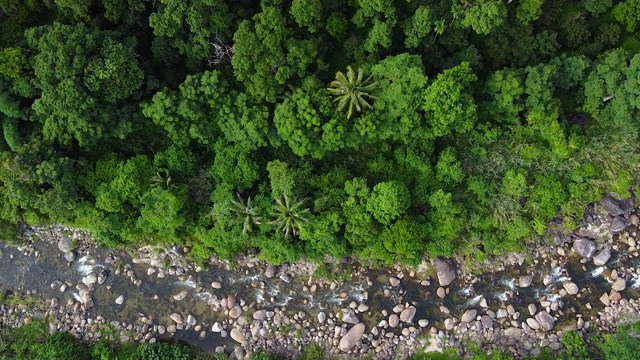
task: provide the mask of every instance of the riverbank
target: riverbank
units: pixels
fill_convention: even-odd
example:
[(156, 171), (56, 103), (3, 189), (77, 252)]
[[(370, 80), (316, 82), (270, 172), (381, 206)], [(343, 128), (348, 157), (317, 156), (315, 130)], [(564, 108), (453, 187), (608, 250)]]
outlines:
[(639, 311), (640, 262), (637, 249), (638, 217), (630, 202), (606, 197), (598, 204), (587, 208), (585, 222), (569, 235), (556, 235), (554, 244), (533, 243), (527, 252), (494, 258), (475, 267), (461, 263), (459, 259), (426, 261), (414, 268), (395, 266), (383, 270), (369, 269), (358, 264), (332, 263), (332, 270), (348, 265), (352, 270), (343, 281), (331, 281), (314, 276), (317, 265), (304, 262), (276, 267), (249, 256), (231, 262), (214, 259), (204, 268), (190, 261), (184, 248), (145, 247), (129, 253), (96, 248), (89, 232), (57, 226), (25, 229), (23, 237), (27, 244), (16, 247), (2, 245), (1, 269), (0, 287), (33, 299), (3, 305), (0, 309), (4, 325), (17, 326), (41, 317), (49, 320), (51, 331), (64, 331), (86, 341), (108, 338), (119, 341), (153, 342), (170, 338), (198, 345), (205, 351), (223, 351), (244, 359), (258, 348), (294, 356), (304, 344), (317, 343), (330, 354), (362, 357), (368, 354), (378, 359), (405, 358), (424, 348), (456, 347), (463, 354), (471, 342), (488, 352), (494, 346), (515, 356), (535, 356), (541, 348), (562, 349), (560, 339), (566, 331), (574, 329), (586, 334), (594, 328), (606, 332), (636, 317)]

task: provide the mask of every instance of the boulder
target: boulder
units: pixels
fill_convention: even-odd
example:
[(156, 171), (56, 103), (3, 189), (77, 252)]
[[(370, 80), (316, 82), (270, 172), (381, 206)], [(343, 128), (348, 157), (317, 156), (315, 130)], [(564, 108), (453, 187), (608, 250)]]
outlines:
[(455, 325), (455, 321), (451, 318), (446, 318), (444, 322), (445, 329), (448, 331), (453, 329)]
[(540, 325), (538, 321), (536, 319), (532, 318), (528, 318), (526, 321), (527, 324), (531, 329), (536, 330), (540, 329)]
[(523, 275), (525, 276), (521, 276), (518, 281), (518, 286), (522, 288), (526, 288), (530, 286), (531, 285), (533, 280), (533, 276), (531, 275)]
[(71, 242), (71, 240), (65, 237), (58, 242), (58, 247), (61, 252), (66, 253), (70, 252), (73, 250)]
[(182, 322), (182, 318), (180, 314), (176, 313), (172, 313), (170, 316), (170, 319), (176, 323), (179, 324), (183, 323)]
[(322, 324), (325, 322), (326, 318), (326, 314), (323, 312), (321, 312), (317, 314), (318, 321), (321, 325)]
[(618, 200), (607, 194), (602, 197), (600, 201), (600, 205), (603, 206), (608, 213), (613, 216), (619, 216), (629, 212), (632, 210), (632, 206), (628, 202), (624, 200)]
[(267, 316), (266, 315), (266, 310), (257, 310), (257, 311), (253, 313), (252, 317), (254, 320), (258, 320), (261, 321), (266, 320)]
[(465, 312), (462, 316), (460, 321), (463, 323), (468, 323), (476, 319), (477, 311), (476, 309), (470, 309), (466, 311)]
[(455, 265), (452, 260), (439, 257), (434, 260), (434, 265), (436, 269), (437, 276), (440, 286), (447, 286), (451, 284), (455, 280), (456, 276), (456, 272)]
[(217, 333), (221, 332), (223, 330), (223, 326), (218, 322), (215, 322), (212, 326), (211, 331)]
[(624, 230), (627, 225), (623, 218), (618, 217), (614, 217), (611, 222), (610, 225), (610, 231), (615, 234), (620, 232)]
[(548, 331), (552, 330), (555, 322), (552, 316), (546, 311), (542, 311), (535, 315), (535, 320), (539, 323), (541, 327)]
[(235, 319), (239, 318), (242, 314), (242, 309), (238, 306), (234, 306), (229, 312), (229, 317)]
[(177, 301), (180, 301), (184, 299), (188, 294), (188, 292), (183, 290), (179, 293), (173, 296), (173, 299)]
[(521, 333), (522, 333), (522, 329), (514, 327), (510, 327), (504, 330), (504, 336), (507, 337), (515, 338), (520, 337)]
[(573, 241), (573, 251), (575, 252), (583, 258), (587, 260), (591, 260), (595, 253), (596, 249), (596, 244), (594, 241), (584, 238), (579, 238)]
[(612, 289), (609, 294), (609, 300), (612, 301), (618, 301), (622, 299), (622, 298), (621, 294), (617, 291), (613, 289)]
[(239, 343), (243, 346), (245, 346), (247, 345), (247, 341), (245, 337), (239, 329), (235, 328), (233, 328), (230, 333), (232, 339)]
[(355, 324), (359, 323), (360, 321), (355, 313), (355, 312), (350, 309), (343, 309), (342, 312), (342, 321), (346, 323)]
[(615, 279), (611, 287), (614, 290), (619, 292), (624, 290), (626, 287), (626, 283), (625, 279), (618, 277), (619, 278)]
[(402, 311), (399, 316), (401, 321), (408, 323), (412, 323), (414, 317), (416, 313), (416, 308), (412, 306), (410, 306)]
[(97, 276), (94, 272), (90, 272), (84, 279), (83, 277), (83, 282), (88, 285), (92, 285), (96, 283), (97, 281)]
[(277, 270), (277, 268), (273, 265), (268, 265), (265, 271), (265, 276), (268, 278), (272, 278), (274, 277)]
[(577, 294), (579, 292), (579, 288), (578, 287), (575, 283), (568, 281), (567, 281), (563, 283), (563, 287), (567, 292), (568, 294), (573, 295)]
[(76, 255), (75, 252), (71, 251), (64, 253), (64, 257), (68, 262), (72, 262), (76, 259)]
[(593, 263), (597, 266), (602, 266), (606, 264), (607, 262), (611, 257), (611, 253), (609, 249), (605, 248), (604, 248), (599, 251), (596, 254), (593, 258)]
[(338, 347), (340, 351), (346, 352), (352, 349), (360, 339), (364, 333), (365, 329), (365, 324), (359, 323), (351, 327), (347, 332), (340, 340)]
[(388, 323), (390, 327), (394, 327), (394, 328), (398, 326), (399, 324), (399, 318), (397, 314), (393, 314), (389, 316), (389, 318)]
[(609, 297), (607, 293), (603, 293), (601, 297), (598, 299), (606, 306), (610, 306), (610, 301)]
[(490, 329), (493, 325), (493, 319), (488, 315), (483, 315), (481, 318), (481, 323), (484, 329)]

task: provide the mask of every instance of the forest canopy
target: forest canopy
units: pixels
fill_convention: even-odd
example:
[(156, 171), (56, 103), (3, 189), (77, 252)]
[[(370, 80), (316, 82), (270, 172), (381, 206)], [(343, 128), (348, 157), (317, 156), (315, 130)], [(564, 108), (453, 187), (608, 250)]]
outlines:
[(258, 251), (262, 258), (275, 264), (296, 259), (352, 256), (379, 264), (420, 262), (422, 255), (481, 257), (521, 248), (545, 233), (551, 223), (569, 231), (582, 216), (584, 206), (609, 191), (625, 197), (638, 182), (640, 109), (640, 1), (448, 0), (159, 0), (0, 0), (0, 226), (2, 238), (11, 239), (18, 223), (41, 224), (59, 223), (91, 229), (103, 245), (122, 246), (164, 241), (191, 247), (195, 256), (206, 258), (213, 254), (229, 258), (243, 251)]

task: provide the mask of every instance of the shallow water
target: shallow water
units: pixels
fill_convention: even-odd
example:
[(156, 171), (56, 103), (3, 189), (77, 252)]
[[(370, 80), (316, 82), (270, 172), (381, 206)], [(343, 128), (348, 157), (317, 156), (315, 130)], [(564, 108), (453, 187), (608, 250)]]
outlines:
[[(154, 319), (155, 324), (170, 324), (169, 314), (176, 312), (184, 316), (192, 313), (207, 331), (204, 339), (194, 330), (178, 331), (172, 339), (198, 345), (205, 351), (213, 351), (217, 345), (232, 344), (231, 339), (209, 331), (213, 323), (226, 321), (222, 312), (214, 312), (206, 301), (212, 296), (223, 297), (234, 293), (248, 304), (255, 303), (257, 308), (285, 307), (288, 314), (304, 310), (310, 317), (321, 311), (334, 313), (354, 301), (368, 305), (370, 310), (359, 316), (369, 330), (384, 318), (381, 313), (383, 309), (391, 313), (393, 306), (399, 303), (411, 303), (418, 309), (414, 320), (427, 319), (431, 326), (441, 327), (444, 320), (450, 316), (440, 312), (440, 306), (446, 306), (456, 318), (469, 308), (479, 308), (481, 298), (486, 299), (489, 308), (496, 311), (508, 302), (528, 318), (527, 304), (533, 303), (537, 305), (542, 297), (554, 302), (564, 281), (569, 279), (588, 291), (580, 297), (568, 295), (562, 299), (565, 304), (563, 310), (569, 317), (574, 313), (593, 314), (604, 307), (597, 298), (610, 289), (610, 282), (603, 277), (604, 269), (590, 263), (582, 264), (573, 256), (568, 262), (552, 269), (545, 265), (528, 265), (512, 266), (503, 271), (481, 274), (478, 282), (464, 287), (456, 280), (449, 288), (450, 292), (443, 301), (436, 294), (437, 280), (433, 277), (429, 286), (420, 285), (421, 278), (411, 278), (406, 273), (399, 287), (389, 286), (389, 272), (381, 270), (369, 270), (364, 274), (374, 285), (368, 286), (365, 277), (353, 276), (334, 290), (320, 286), (316, 292), (302, 291), (304, 275), (294, 279), (293, 283), (287, 283), (276, 277), (268, 280), (259, 267), (250, 269), (251, 273), (215, 268), (197, 273), (189, 273), (190, 279), (181, 282), (175, 275), (160, 279), (156, 274), (147, 276), (148, 265), (133, 264), (132, 269), (142, 284), (137, 286), (123, 274), (115, 275), (117, 264), (104, 262), (110, 253), (103, 249), (92, 249), (91, 254), (96, 263), (88, 263), (86, 258), (78, 258), (69, 266), (55, 245), (37, 241), (34, 246), (40, 253), (40, 257), (26, 256), (15, 248), (0, 244), (0, 289), (18, 292), (34, 290), (45, 299), (58, 298), (61, 304), (77, 296), (75, 286), (87, 273), (100, 271), (108, 275), (104, 284), (95, 286), (93, 294), (94, 305), (90, 312), (92, 316), (102, 315), (108, 320), (134, 324), (142, 316)], [(639, 297), (640, 276), (635, 275), (627, 279), (629, 287), (623, 292), (624, 298)], [(609, 264), (620, 268), (626, 266), (640, 266), (640, 260), (635, 258), (619, 264), (619, 254), (614, 254)], [(524, 289), (516, 287), (518, 276), (531, 273), (535, 279), (530, 287)], [(69, 282), (71, 286), (63, 293), (57, 289), (51, 289), (50, 284), (56, 280)], [(184, 290), (190, 293), (185, 300), (173, 301), (172, 296)], [(125, 253), (117, 253), (123, 263), (132, 264), (131, 258)], [(222, 281), (223, 289), (211, 289), (211, 281)], [(543, 286), (543, 276), (552, 275), (552, 282), (547, 286)], [(124, 305), (115, 305), (115, 299), (122, 294), (125, 299)], [(593, 309), (586, 309), (586, 303), (590, 303)], [(401, 327), (387, 331), (400, 332)]]

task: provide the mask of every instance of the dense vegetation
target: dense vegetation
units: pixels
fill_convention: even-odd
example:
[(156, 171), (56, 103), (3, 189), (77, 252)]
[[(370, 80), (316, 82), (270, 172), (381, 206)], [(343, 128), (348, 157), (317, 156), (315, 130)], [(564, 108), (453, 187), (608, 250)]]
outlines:
[(62, 223), (91, 229), (105, 245), (122, 245), (156, 241), (186, 244), (203, 259), (214, 253), (227, 257), (255, 248), (269, 262), (351, 255), (379, 263), (419, 261), (425, 252), (432, 256), (460, 254), (476, 257), (524, 247), (554, 219), (571, 228), (585, 206), (606, 191), (627, 195), (638, 169), (638, 112), (640, 108), (640, 2), (636, 0), (514, 0), (155, 0), (0, 0), (0, 117), (4, 139), (0, 141), (0, 228), (8, 239), (16, 223)]
[[(0, 359), (29, 360), (61, 360), (65, 359), (86, 360), (222, 360), (229, 359), (224, 353), (207, 355), (194, 348), (172, 343), (140, 344), (135, 343), (117, 344), (102, 341), (89, 345), (81, 343), (67, 333), (50, 334), (46, 322), (38, 321), (15, 329), (4, 329), (0, 326)], [(595, 334), (588, 340), (592, 345), (588, 345), (580, 334), (574, 331), (567, 332), (562, 339), (565, 348), (559, 353), (552, 353), (544, 348), (537, 360), (587, 360), (596, 358), (606, 360), (635, 360), (640, 349), (640, 322), (632, 325), (620, 327), (615, 334)], [(452, 348), (442, 353), (418, 353), (409, 360), (455, 360), (460, 359)], [(306, 345), (296, 360), (315, 360), (330, 359), (319, 346)], [(514, 358), (495, 350), (490, 355), (484, 354), (476, 349), (471, 349), (468, 358), (475, 360), (511, 360)], [(251, 360), (276, 360), (286, 358), (281, 354), (271, 354), (264, 352), (258, 352), (251, 356)]]

